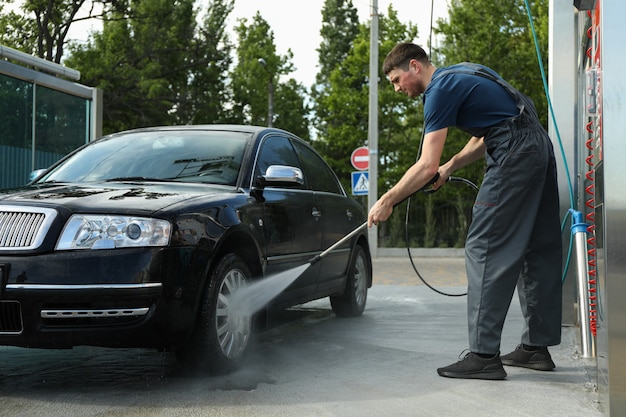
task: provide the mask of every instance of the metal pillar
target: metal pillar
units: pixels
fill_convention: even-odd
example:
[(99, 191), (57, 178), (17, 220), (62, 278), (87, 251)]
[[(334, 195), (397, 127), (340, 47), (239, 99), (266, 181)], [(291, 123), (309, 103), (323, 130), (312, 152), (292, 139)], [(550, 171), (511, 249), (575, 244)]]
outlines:
[(582, 213), (571, 209), (572, 221), (571, 231), (575, 240), (575, 245), (577, 272), (578, 304), (582, 356), (586, 358), (592, 358), (596, 356), (595, 345), (595, 337), (592, 333), (590, 317), (590, 301), (589, 296), (590, 292), (589, 279), (589, 269), (587, 253), (588, 252), (587, 237), (587, 231), (588, 225), (582, 221)]
[[(372, 0), (371, 5), (370, 51), (369, 99), (368, 145), (369, 151), (369, 179), (368, 202), (368, 210), (374, 205), (378, 198), (378, 189), (377, 185), (378, 175), (378, 77), (378, 9), (377, 0)], [(377, 257), (378, 247), (378, 232), (377, 227), (371, 227), (368, 233), (368, 237), (370, 248), (370, 252), (373, 257)]]
[[(554, 112), (554, 118), (549, 113), (548, 132), (553, 142), (557, 159), (559, 193), (561, 218), (565, 218), (571, 206), (568, 180), (576, 190), (578, 160), (576, 160), (576, 152), (575, 145), (578, 140), (576, 136), (576, 109), (579, 104), (577, 100), (576, 78), (577, 74), (575, 25), (572, 4), (561, 0), (550, 0), (549, 9), (549, 23), (550, 29), (548, 63), (548, 78), (549, 90)], [(568, 268), (563, 285), (563, 305), (562, 320), (564, 325), (575, 325), (577, 318), (575, 306), (576, 300), (576, 277), (574, 268)], [(564, 231), (563, 236), (564, 259), (567, 259), (571, 238), (570, 232)], [(563, 152), (560, 152), (558, 140), (556, 133), (555, 124), (557, 125), (562, 139)], [(566, 162), (569, 167), (570, 178), (567, 177)]]

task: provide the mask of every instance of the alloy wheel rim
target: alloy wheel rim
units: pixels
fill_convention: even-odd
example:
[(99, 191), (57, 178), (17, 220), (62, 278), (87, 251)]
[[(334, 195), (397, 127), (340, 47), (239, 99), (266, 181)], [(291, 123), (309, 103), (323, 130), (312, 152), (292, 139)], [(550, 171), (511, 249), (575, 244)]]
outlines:
[(362, 254), (359, 254), (356, 260), (354, 273), (355, 277), (354, 281), (355, 291), (355, 297), (357, 305), (362, 306), (364, 305), (366, 298), (367, 284), (366, 280), (367, 274), (367, 268), (365, 258)]
[(229, 359), (236, 359), (241, 356), (247, 347), (251, 332), (251, 317), (243, 314), (230, 308), (230, 297), (234, 291), (243, 286), (247, 280), (243, 272), (237, 269), (231, 269), (226, 275), (220, 286), (218, 295), (215, 318), (216, 324), (217, 339), (221, 350), (225, 357)]

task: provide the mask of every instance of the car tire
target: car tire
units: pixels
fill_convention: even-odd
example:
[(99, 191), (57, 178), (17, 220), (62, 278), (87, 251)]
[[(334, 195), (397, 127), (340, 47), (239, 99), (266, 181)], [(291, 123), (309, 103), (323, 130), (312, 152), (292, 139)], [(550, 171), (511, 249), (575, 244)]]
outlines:
[(194, 332), (187, 344), (177, 352), (178, 358), (185, 364), (193, 368), (218, 374), (230, 372), (238, 368), (246, 355), (252, 342), (253, 330), (253, 318), (240, 316), (234, 311), (229, 311), (228, 304), (232, 291), (248, 282), (251, 277), (249, 269), (240, 257), (232, 252), (219, 259), (212, 273), (202, 296), (199, 314)]
[(371, 270), (368, 255), (361, 245), (356, 244), (355, 251), (346, 282), (346, 286), (343, 294), (330, 297), (331, 306), (334, 313), (339, 317), (354, 317), (359, 316), (363, 313), (366, 304), (368, 287), (371, 280)]

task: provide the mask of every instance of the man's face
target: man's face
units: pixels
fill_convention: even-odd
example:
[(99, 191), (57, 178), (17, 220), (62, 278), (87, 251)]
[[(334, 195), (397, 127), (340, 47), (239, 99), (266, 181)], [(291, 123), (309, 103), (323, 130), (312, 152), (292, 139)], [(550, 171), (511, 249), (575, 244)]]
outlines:
[(421, 66), (417, 61), (413, 60), (409, 64), (409, 68), (406, 70), (399, 68), (395, 68), (388, 73), (387, 77), (394, 87), (394, 91), (403, 93), (412, 98), (418, 97), (424, 90), (421, 85), (420, 78)]

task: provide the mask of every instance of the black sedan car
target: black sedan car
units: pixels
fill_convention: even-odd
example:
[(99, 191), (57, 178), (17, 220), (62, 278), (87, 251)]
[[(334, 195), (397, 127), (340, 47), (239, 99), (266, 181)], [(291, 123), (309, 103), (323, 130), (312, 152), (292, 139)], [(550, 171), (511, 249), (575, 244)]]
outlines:
[[(228, 371), (237, 366), (251, 345), (251, 339), (267, 312), (326, 297), (337, 316), (358, 316), (364, 311), (368, 289), (372, 283), (372, 267), (365, 227), (366, 210), (347, 195), (333, 171), (307, 143), (285, 131), (273, 128), (224, 125), (143, 128), (109, 135), (79, 148), (39, 175), (23, 188), (0, 191), (0, 345), (42, 348), (69, 348), (80, 345), (153, 348), (176, 352), (181, 361), (214, 371)], [(239, 313), (229, 302), (238, 289), (279, 274), (290, 280), (283, 290), (251, 315)], [(299, 271), (297, 277), (287, 277), (291, 269)]]

